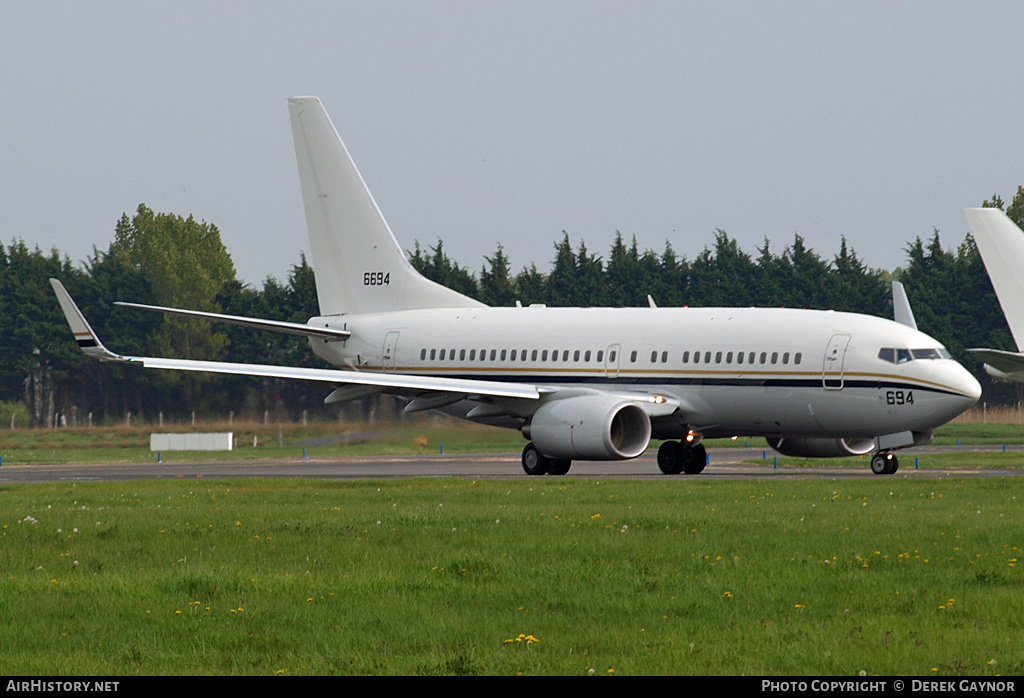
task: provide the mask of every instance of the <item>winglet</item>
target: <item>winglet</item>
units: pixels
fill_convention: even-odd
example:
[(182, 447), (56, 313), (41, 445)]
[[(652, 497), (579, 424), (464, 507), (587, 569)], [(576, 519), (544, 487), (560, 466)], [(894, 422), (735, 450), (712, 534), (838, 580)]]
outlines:
[(892, 285), (894, 320), (898, 323), (903, 324), (917, 330), (918, 327), (915, 319), (905, 290), (901, 282), (893, 280)]
[(106, 361), (129, 361), (129, 358), (110, 352), (102, 343), (85, 318), (68, 292), (59, 280), (51, 278), (50, 282), (55, 292), (59, 303), (78, 345), (84, 353), (94, 358)]

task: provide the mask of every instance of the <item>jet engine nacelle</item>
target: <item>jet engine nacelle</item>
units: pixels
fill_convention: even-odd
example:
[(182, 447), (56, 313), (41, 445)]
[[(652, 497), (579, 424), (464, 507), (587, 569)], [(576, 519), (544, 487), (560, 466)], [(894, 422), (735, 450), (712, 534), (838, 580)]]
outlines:
[(635, 403), (610, 396), (584, 395), (547, 402), (539, 408), (523, 431), (539, 452), (549, 457), (559, 459), (614, 460), (634, 458), (644, 452), (649, 443), (652, 434), (650, 420), (644, 410)]
[(869, 438), (851, 439), (837, 438), (839, 439), (781, 436), (783, 437), (770, 437), (766, 439), (770, 447), (782, 454), (790, 456), (823, 458), (834, 457), (842, 457), (866, 454), (875, 448), (875, 441)]

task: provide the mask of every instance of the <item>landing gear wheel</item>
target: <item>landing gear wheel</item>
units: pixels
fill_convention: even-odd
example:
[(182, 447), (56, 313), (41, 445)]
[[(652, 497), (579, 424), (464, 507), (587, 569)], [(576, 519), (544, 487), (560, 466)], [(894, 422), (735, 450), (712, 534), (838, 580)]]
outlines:
[(886, 474), (894, 474), (898, 469), (898, 458), (890, 453), (886, 452), (879, 452), (872, 457), (871, 464), (872, 472), (879, 475)]
[(568, 459), (552, 459), (548, 468), (548, 474), (553, 475), (566, 475), (570, 469), (572, 460)]
[(524, 447), (522, 454), (522, 463), (524, 471), (529, 475), (543, 475), (547, 473), (551, 464), (551, 460), (540, 453), (531, 442)]
[(688, 455), (683, 470), (686, 474), (699, 474), (704, 470), (707, 460), (706, 448), (701, 444), (697, 444), (688, 449)]
[(657, 462), (660, 469), (663, 473), (671, 475), (678, 474), (683, 470), (686, 455), (687, 455), (681, 443), (673, 441), (666, 441), (658, 448), (657, 458)]

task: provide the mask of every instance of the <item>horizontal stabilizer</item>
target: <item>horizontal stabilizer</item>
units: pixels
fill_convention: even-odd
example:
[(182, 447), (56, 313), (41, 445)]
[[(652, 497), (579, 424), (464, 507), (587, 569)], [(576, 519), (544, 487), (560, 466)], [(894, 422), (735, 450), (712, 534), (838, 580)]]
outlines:
[(352, 336), (350, 332), (329, 327), (318, 327), (306, 324), (230, 315), (209, 312), (172, 308), (125, 302), (115, 302), (116, 305), (203, 319), (220, 322), (239, 325), (251, 328), (337, 341), (345, 340)]

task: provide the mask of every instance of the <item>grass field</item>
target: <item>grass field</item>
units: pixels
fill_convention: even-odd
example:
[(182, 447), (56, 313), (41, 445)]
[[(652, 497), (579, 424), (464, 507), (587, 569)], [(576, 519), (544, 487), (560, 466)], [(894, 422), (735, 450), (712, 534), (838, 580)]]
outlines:
[(3, 486), (0, 507), (0, 609), (7, 623), (0, 639), (0, 671), (8, 675), (316, 674), (519, 674), (992, 675), (1024, 672), (1024, 596), (1022, 587), (1020, 506), (1024, 485), (1020, 479), (866, 480), (851, 482), (523, 479), (497, 481), (450, 480), (367, 482), (268, 481), (63, 483)]

